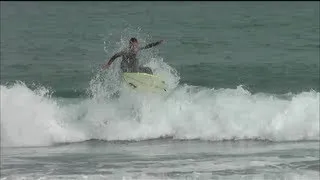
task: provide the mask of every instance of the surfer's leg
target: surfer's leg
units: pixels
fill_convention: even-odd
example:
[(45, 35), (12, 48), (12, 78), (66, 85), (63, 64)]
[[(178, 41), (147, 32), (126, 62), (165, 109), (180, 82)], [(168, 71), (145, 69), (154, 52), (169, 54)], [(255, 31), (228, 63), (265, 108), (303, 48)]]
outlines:
[(121, 63), (120, 68), (122, 72), (123, 73), (128, 71), (128, 67), (126, 65), (122, 64)]
[(149, 74), (153, 74), (152, 70), (150, 69), (152, 68), (146, 67), (139, 67), (139, 72), (141, 72)]
[(131, 70), (131, 72), (139, 72), (139, 70), (138, 59), (135, 58), (131, 60), (133, 62), (131, 63), (130, 63), (129, 67)]

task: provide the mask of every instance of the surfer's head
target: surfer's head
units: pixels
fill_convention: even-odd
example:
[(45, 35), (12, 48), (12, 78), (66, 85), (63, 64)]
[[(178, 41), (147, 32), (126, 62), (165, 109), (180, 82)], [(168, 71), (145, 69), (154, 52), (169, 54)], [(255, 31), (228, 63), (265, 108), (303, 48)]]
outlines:
[(139, 47), (139, 44), (137, 39), (133, 37), (133, 39), (132, 37), (129, 41), (129, 48), (135, 51), (138, 51)]

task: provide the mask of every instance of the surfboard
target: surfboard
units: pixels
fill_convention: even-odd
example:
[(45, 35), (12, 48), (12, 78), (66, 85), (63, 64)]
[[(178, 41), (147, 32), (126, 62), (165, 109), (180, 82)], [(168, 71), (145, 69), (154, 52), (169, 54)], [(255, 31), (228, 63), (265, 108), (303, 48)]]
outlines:
[(164, 81), (159, 77), (158, 76), (145, 73), (141, 73), (137, 72), (139, 73), (123, 73), (123, 79), (126, 84), (133, 89), (140, 91), (158, 93), (163, 93), (167, 92), (167, 87)]

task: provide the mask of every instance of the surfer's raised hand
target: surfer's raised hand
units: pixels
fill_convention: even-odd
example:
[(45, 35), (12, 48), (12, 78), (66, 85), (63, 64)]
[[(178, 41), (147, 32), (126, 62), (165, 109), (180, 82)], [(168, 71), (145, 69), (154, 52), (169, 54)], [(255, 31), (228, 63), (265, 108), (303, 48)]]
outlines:
[(149, 44), (141, 48), (141, 51), (143, 49), (147, 49), (158, 45), (162, 43), (164, 41), (162, 40), (152, 43)]

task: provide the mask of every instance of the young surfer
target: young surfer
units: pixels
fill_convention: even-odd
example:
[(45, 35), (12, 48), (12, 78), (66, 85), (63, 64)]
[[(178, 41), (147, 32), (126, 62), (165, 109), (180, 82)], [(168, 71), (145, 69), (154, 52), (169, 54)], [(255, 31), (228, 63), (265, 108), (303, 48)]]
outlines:
[(150, 74), (153, 74), (151, 68), (147, 67), (143, 67), (139, 66), (137, 57), (136, 57), (138, 52), (141, 50), (150, 48), (158, 45), (162, 43), (164, 41), (162, 40), (158, 41), (154, 43), (151, 43), (141, 48), (139, 46), (138, 40), (134, 37), (130, 39), (129, 43), (129, 47), (113, 55), (107, 63), (102, 66), (102, 69), (105, 69), (109, 67), (115, 59), (122, 56), (121, 67), (122, 72), (142, 72)]

